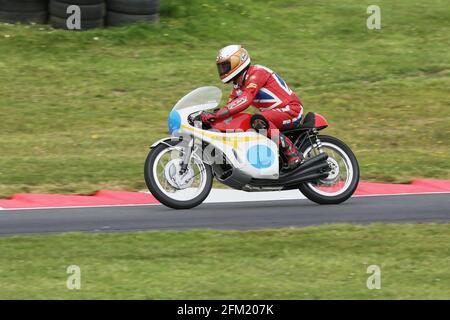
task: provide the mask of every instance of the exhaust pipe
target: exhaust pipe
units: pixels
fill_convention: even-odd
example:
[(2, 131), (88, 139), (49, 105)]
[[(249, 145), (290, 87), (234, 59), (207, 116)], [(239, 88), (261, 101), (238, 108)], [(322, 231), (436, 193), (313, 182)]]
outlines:
[(307, 176), (301, 177), (303, 178), (298, 181), (294, 181), (293, 184), (290, 184), (283, 186), (282, 190), (287, 190), (298, 189), (300, 185), (304, 183), (313, 182), (318, 180), (327, 178), (328, 174), (327, 172), (324, 173), (314, 173)]
[(304, 173), (307, 168), (311, 167), (320, 162), (325, 162), (328, 158), (328, 154), (324, 153), (319, 154), (319, 155), (309, 159), (304, 162), (298, 167), (292, 171), (288, 172), (284, 174), (280, 175), (279, 179), (280, 181), (285, 179), (286, 178), (292, 179), (294, 177), (299, 173)]
[(279, 186), (286, 187), (300, 184), (304, 182), (311, 181), (318, 179), (324, 178), (328, 176), (328, 171), (324, 172), (322, 170), (329, 168), (328, 162), (325, 160), (329, 157), (324, 153), (319, 155), (306, 161), (293, 171), (283, 175), (277, 180), (258, 179), (254, 179), (251, 181), (251, 185), (256, 186)]
[(329, 166), (328, 162), (324, 161), (309, 167), (303, 170), (298, 174), (294, 176), (292, 176), (290, 180), (295, 180), (300, 177), (305, 176), (310, 173), (316, 173), (322, 170), (323, 169), (329, 168)]
[(328, 177), (329, 173), (327, 172), (317, 172), (313, 173), (308, 173), (310, 174), (301, 175), (297, 178), (294, 180), (288, 182), (285, 186), (288, 187), (297, 186), (301, 184), (301, 183), (310, 182), (315, 180), (322, 179)]

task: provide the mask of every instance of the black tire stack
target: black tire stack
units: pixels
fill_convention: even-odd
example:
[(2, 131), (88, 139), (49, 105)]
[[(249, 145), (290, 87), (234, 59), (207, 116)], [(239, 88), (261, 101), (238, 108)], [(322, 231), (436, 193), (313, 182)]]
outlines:
[(136, 22), (155, 22), (159, 20), (159, 16), (160, 0), (107, 0), (107, 17), (106, 21), (108, 26), (120, 26)]
[(76, 5), (80, 7), (81, 17), (81, 30), (103, 27), (104, 25), (104, 20), (106, 12), (106, 5), (104, 0), (50, 0), (49, 5), (49, 9), (50, 15), (49, 22), (52, 27), (59, 29), (68, 29), (67, 24), (67, 20), (73, 13), (67, 13), (67, 8), (72, 5)]
[(4, 22), (13, 23), (20, 22), (27, 23), (31, 23), (46, 24), (48, 15), (47, 8), (47, 0), (0, 0), (0, 21)]
[(160, 0), (0, 0), (0, 22), (16, 23), (17, 22), (45, 24), (49, 19), (49, 24), (55, 28), (62, 29), (69, 29), (67, 22), (74, 12), (67, 13), (67, 8), (73, 5), (79, 6), (81, 13), (81, 30), (102, 27), (106, 24), (109, 26), (120, 26), (136, 22), (155, 22), (159, 21)]

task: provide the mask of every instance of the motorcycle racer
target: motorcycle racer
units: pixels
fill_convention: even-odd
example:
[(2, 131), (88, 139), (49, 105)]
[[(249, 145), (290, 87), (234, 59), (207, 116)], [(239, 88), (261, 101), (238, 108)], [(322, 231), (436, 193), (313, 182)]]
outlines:
[[(220, 78), (223, 83), (234, 83), (227, 105), (214, 113), (202, 113), (201, 118), (202, 122), (207, 123), (225, 119), (243, 111), (252, 105), (260, 110), (251, 117), (251, 126), (256, 130), (267, 130), (270, 139), (271, 131), (291, 129), (299, 125), (303, 114), (302, 103), (295, 93), (290, 89), (282, 78), (269, 68), (259, 65), (252, 65), (248, 52), (241, 45), (231, 45), (220, 49), (216, 61)], [(288, 169), (292, 169), (300, 165), (302, 161), (301, 155), (291, 140), (279, 131), (279, 146), (287, 160)]]

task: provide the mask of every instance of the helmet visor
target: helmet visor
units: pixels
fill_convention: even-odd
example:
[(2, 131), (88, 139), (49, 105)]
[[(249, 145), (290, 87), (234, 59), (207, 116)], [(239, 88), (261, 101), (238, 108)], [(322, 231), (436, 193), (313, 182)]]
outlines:
[(231, 65), (230, 61), (225, 61), (221, 63), (217, 63), (217, 66), (220, 77), (222, 77), (231, 71)]

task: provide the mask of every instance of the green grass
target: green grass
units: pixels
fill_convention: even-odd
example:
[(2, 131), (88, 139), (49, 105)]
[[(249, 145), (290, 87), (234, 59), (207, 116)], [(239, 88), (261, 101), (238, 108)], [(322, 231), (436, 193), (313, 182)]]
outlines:
[[(191, 299), (438, 299), (450, 299), (450, 235), (448, 225), (425, 224), (421, 225), (387, 225), (375, 224), (366, 226), (332, 225), (299, 229), (284, 229), (244, 232), (230, 231), (148, 232), (143, 233), (83, 234), (73, 234), (0, 238), (0, 299)], [(81, 269), (81, 290), (67, 290), (66, 285), (67, 275), (66, 270), (69, 265), (78, 265)], [(381, 269), (381, 289), (369, 290), (366, 286), (369, 265), (378, 265)]]
[(367, 7), (372, 1), (332, 1), (293, 0), (277, 1), (247, 0), (219, 2), (211, 0), (170, 1), (163, 1), (163, 15), (160, 25), (138, 25), (122, 28), (75, 32), (56, 31), (43, 26), (0, 25), (0, 196), (20, 192), (91, 192), (101, 188), (134, 190), (144, 188), (142, 173), (144, 160), (149, 146), (154, 140), (167, 135), (166, 116), (171, 107), (182, 95), (199, 86), (214, 85), (221, 87), (226, 94), (230, 89), (219, 82), (214, 61), (218, 48), (231, 43), (243, 43), (249, 50), (255, 63), (264, 64), (276, 70), (300, 96), (307, 111), (316, 111), (326, 116), (332, 126), (325, 131), (344, 140), (354, 149), (360, 161), (363, 180), (406, 182), (417, 177), (450, 178), (450, 93), (450, 12), (447, 0), (431, 0), (411, 3), (407, 0), (377, 1), (382, 11), (382, 30), (366, 29)]

